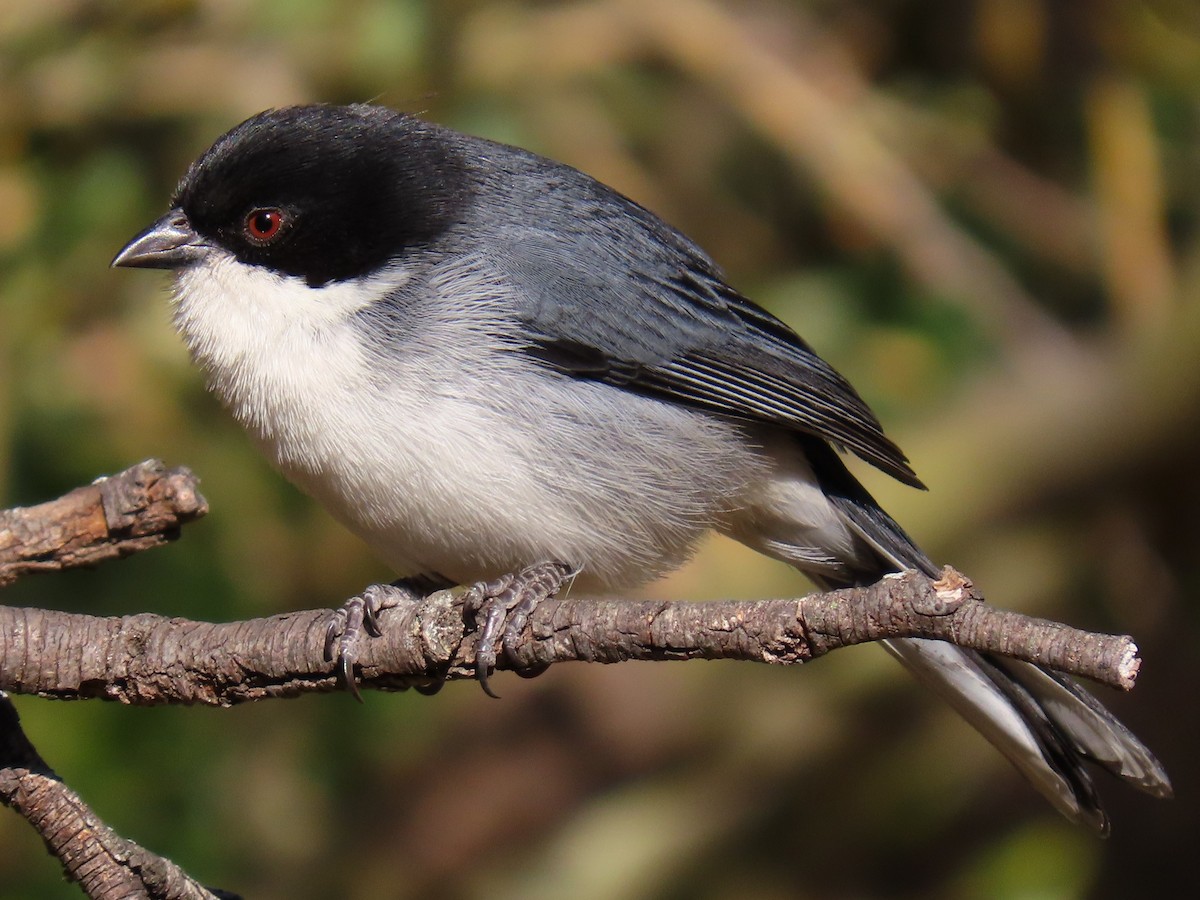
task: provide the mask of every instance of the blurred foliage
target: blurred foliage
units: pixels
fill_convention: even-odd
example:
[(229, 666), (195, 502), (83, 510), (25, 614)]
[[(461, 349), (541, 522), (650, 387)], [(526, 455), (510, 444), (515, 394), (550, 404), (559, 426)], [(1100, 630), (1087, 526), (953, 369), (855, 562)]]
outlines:
[[(106, 269), (122, 242), (160, 213), (186, 164), (224, 130), (259, 109), (299, 102), (376, 100), (573, 163), (651, 207), (709, 248), (738, 286), (792, 323), (859, 386), (932, 488), (922, 495), (864, 471), (868, 485), (933, 554), (972, 574), (995, 603), (1138, 636), (1147, 665), (1133, 697), (1104, 696), (1163, 758), (1179, 789), (1174, 804), (1108, 789), (1115, 834), (1104, 844), (1060, 820), (996, 753), (872, 648), (846, 651), (803, 672), (734, 665), (562, 667), (531, 683), (500, 679), (501, 703), (462, 683), (436, 696), (328, 696), (228, 710), (146, 709), (17, 698), (28, 733), (48, 760), (121, 832), (176, 860), (199, 879), (258, 897), (1128, 897), (1195, 887), (1197, 680), (1200, 466), (1200, 15), (1194, 2), (753, 0), (597, 0), (577, 3), (404, 0), (6, 0), (0, 7), (0, 503), (32, 503), (151, 455), (195, 468), (214, 510), (175, 546), (90, 572), (30, 580), (8, 591), (5, 602), (112, 614), (148, 611), (221, 620), (333, 604), (386, 573), (357, 542), (273, 473), (205, 392), (169, 325), (164, 277)], [(649, 590), (664, 597), (784, 595), (806, 589), (788, 569), (716, 540), (688, 568)], [(74, 897), (23, 822), (0, 816), (0, 896)]]

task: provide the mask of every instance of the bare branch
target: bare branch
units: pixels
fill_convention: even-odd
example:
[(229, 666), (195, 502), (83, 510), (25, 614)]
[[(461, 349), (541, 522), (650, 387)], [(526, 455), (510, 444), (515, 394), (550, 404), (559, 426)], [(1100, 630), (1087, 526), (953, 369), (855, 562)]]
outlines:
[[(840, 647), (888, 638), (917, 637), (946, 640), (964, 647), (1006, 655), (1129, 690), (1140, 665), (1130, 637), (1100, 635), (989, 607), (966, 579), (949, 568), (937, 583), (916, 572), (886, 578), (875, 585), (791, 599), (702, 603), (633, 601), (611, 598), (551, 599), (539, 606), (502, 669), (527, 669), (566, 661), (613, 662), (628, 660), (738, 659), (785, 665), (806, 662)], [(223, 705), (338, 688), (332, 667), (323, 657), (329, 610), (313, 610), (230, 624), (203, 623), (144, 614), (120, 618), (103, 618), (38, 610), (0, 608), (0, 627), (8, 636), (0, 666), (0, 689), (65, 698), (99, 697), (137, 705), (180, 703)], [(445, 591), (381, 616), (383, 636), (362, 641), (359, 656), (362, 686), (385, 689), (435, 685), (442, 681), (474, 676), (474, 623), (464, 621), (461, 597)]]
[(177, 538), (181, 526), (208, 513), (207, 503), (197, 490), (198, 480), (187, 468), (167, 469), (162, 461), (152, 459), (73, 491), (57, 499), (34, 507), (0, 510), (0, 588), (27, 574), (93, 565), (167, 543)]
[[(990, 608), (968, 580), (950, 568), (936, 581), (914, 572), (888, 577), (874, 585), (791, 599), (705, 603), (628, 601), (616, 598), (550, 598), (534, 610), (525, 630), (498, 667), (525, 670), (565, 661), (614, 662), (629, 660), (738, 659), (785, 665), (801, 663), (850, 644), (900, 637), (923, 637), (1018, 658), (1129, 690), (1140, 666), (1136, 646), (1129, 637), (1091, 634), (1055, 623)], [(338, 689), (334, 668), (324, 657), (330, 610), (315, 610), (229, 624), (214, 624), (143, 614), (116, 619), (0, 606), (0, 689), (60, 698), (103, 698), (136, 705), (191, 703), (225, 706), (262, 699)], [(0, 586), (27, 573), (90, 565), (158, 545), (178, 536), (180, 526), (208, 511), (191, 472), (151, 460), (41, 506), (0, 512)], [(73, 879), (92, 897), (203, 898), (235, 896), (207, 890), (170, 862), (113, 833), (47, 766), (25, 736), (8, 698), (0, 696), (0, 799), (28, 820)], [(363, 640), (357, 649), (362, 686), (379, 689), (436, 688), (447, 680), (474, 677), (475, 627), (459, 593), (442, 591), (381, 614), (382, 636)]]
[(16, 710), (7, 696), (0, 695), (0, 801), (24, 817), (43, 839), (50, 853), (60, 861), (67, 879), (78, 882), (88, 897), (100, 900), (147, 898), (154, 900), (236, 900), (237, 894), (206, 889), (173, 863), (114, 833), (75, 792), (69, 789), (39, 755), (22, 730)]

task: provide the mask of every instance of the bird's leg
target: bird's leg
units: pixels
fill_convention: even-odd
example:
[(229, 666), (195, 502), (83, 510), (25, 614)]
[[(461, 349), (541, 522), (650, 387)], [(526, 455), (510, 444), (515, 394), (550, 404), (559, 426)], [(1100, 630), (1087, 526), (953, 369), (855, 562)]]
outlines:
[[(465, 596), (465, 609), (473, 614), (478, 628), (475, 663), (477, 677), (485, 693), (494, 698), (499, 697), (490, 689), (488, 678), (497, 660), (497, 638), (506, 653), (515, 644), (531, 613), (542, 601), (554, 595), (577, 574), (578, 570), (559, 562), (546, 562), (530, 566), (517, 573), (508, 574), (489, 582), (479, 582), (469, 588)], [(519, 674), (530, 678), (547, 668), (542, 666), (534, 669), (519, 670)]]
[(332, 612), (327, 628), (323, 658), (328, 662), (336, 660), (339, 676), (348, 690), (361, 702), (361, 697), (354, 674), (354, 665), (357, 659), (357, 648), (365, 630), (368, 635), (378, 637), (381, 633), (378, 617), (381, 612), (408, 603), (418, 603), (434, 591), (452, 587), (453, 583), (436, 574), (428, 574), (398, 580), (390, 584), (373, 584)]

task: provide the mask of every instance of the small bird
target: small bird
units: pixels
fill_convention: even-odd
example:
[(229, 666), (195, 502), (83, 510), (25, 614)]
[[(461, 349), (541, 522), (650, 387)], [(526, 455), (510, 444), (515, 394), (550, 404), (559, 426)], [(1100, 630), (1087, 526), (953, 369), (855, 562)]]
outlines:
[[(577, 170), (520, 149), (462, 134), (377, 105), (313, 105), (263, 111), (220, 137), (186, 172), (166, 213), (119, 252), (112, 265), (174, 271), (173, 320), (212, 390), (281, 472), (363, 539), (399, 574), (424, 578), (401, 587), (368, 589), (360, 603), (342, 610), (330, 634), (352, 685), (353, 646), (362, 625), (377, 632), (376, 612), (423, 585), (472, 584), (487, 623), (477, 670), (486, 679), (498, 626), (510, 614), (506, 634), (535, 601), (573, 574), (578, 591), (636, 586), (680, 566), (713, 529), (797, 568), (825, 589), (868, 584), (906, 568), (937, 576), (939, 570), (848, 471), (838, 451), (849, 451), (908, 485), (924, 487), (856, 390), (788, 326), (734, 290), (705, 251), (643, 207)], [(885, 641), (886, 649), (989, 739), (1067, 817), (1104, 833), (1110, 828), (1086, 764), (1092, 764), (1155, 796), (1170, 796), (1169, 780), (1154, 756), (1090, 694), (1054, 672), (928, 640)]]

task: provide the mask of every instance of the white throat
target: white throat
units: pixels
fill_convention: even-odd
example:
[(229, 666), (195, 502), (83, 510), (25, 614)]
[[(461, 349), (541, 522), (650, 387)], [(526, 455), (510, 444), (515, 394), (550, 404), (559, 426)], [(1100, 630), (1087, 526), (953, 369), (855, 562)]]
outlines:
[(372, 371), (351, 317), (407, 280), (407, 272), (397, 268), (370, 277), (313, 288), (297, 277), (283, 275), (237, 261), (232, 255), (216, 250), (210, 260), (180, 273), (175, 288), (174, 321), (193, 357), (206, 374), (209, 387), (277, 464), (287, 471), (312, 467), (314, 450), (329, 436), (328, 424), (346, 404), (349, 394), (364, 387)]

